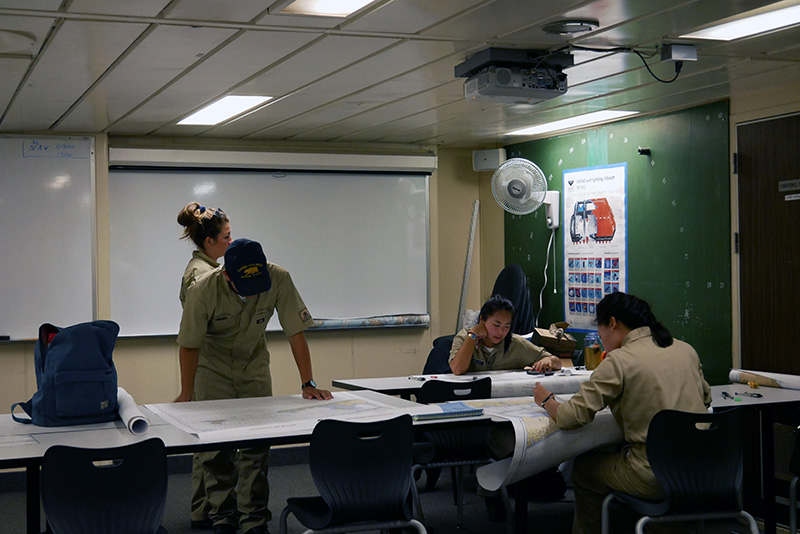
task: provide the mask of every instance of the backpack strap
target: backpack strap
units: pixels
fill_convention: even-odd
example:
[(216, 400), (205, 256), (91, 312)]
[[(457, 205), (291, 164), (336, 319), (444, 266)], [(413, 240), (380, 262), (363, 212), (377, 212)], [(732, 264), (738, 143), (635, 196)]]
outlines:
[[(14, 421), (25, 424), (31, 424), (32, 422), (30, 416), (32, 416), (32, 401), (30, 400), (26, 402), (21, 402), (12, 404), (11, 409), (11, 415)], [(23, 410), (30, 418), (24, 418), (14, 415), (14, 411), (17, 406), (20, 406)]]

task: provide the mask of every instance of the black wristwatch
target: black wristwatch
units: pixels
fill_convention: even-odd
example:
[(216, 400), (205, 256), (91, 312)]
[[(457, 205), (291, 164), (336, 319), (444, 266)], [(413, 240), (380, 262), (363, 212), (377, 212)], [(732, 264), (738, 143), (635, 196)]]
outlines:
[(306, 382), (301, 385), (301, 389), (304, 389), (308, 387), (317, 388), (317, 386), (316, 382), (312, 379), (307, 382)]

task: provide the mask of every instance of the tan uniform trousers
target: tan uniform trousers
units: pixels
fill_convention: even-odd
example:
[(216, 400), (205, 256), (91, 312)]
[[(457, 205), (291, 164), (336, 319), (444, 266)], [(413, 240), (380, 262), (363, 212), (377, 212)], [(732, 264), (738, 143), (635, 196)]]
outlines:
[[(264, 448), (218, 451), (198, 454), (204, 473), (206, 498), (210, 507), (209, 516), (215, 525), (224, 524), (236, 525), (235, 513), (238, 506), (240, 530), (245, 532), (270, 520), (271, 514), (267, 507), (269, 499), (269, 487), (267, 478), (269, 447)], [(203, 364), (202, 357), (196, 373), (195, 390), (195, 400), (206, 400), (271, 396), (272, 390), (268, 356), (245, 362), (235, 361), (230, 365), (213, 362), (214, 370)]]
[[(646, 453), (644, 444), (631, 445), (618, 452), (589, 451), (575, 458), (571, 475), (576, 505), (572, 533), (577, 534), (601, 534), (601, 522), (602, 502), (607, 495), (613, 491), (617, 491), (641, 498), (655, 500), (661, 499), (665, 496), (646, 460)], [(646, 533), (670, 533), (687, 532), (682, 524), (647, 524)]]

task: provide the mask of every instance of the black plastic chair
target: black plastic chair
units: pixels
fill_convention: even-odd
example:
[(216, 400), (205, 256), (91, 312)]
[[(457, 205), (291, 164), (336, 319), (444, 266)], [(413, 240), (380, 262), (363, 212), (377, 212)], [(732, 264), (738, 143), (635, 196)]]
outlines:
[(415, 528), (419, 533), (426, 534), (425, 529), (420, 522), (413, 519), (410, 498), (411, 487), (412, 419), (408, 414), (396, 418), (373, 422), (352, 422), (333, 420), (322, 420), (314, 428), (310, 442), (309, 465), (313, 479), (320, 496), (289, 498), (280, 518), (280, 533), (286, 534), (288, 514), (292, 513), (305, 526), (315, 532), (335, 533), (402, 528)]
[(43, 508), (53, 534), (164, 534), (168, 531), (160, 526), (165, 508), (167, 492), (167, 468), (164, 444), (160, 439), (154, 438), (126, 446), (102, 449), (79, 448), (59, 445), (48, 448), (43, 457), (41, 471), (41, 492)]
[(437, 337), (432, 344), (432, 348), (428, 356), (424, 367), (422, 373), (426, 375), (453, 374), (449, 364), (449, 359), (454, 335)]
[(742, 416), (738, 409), (715, 413), (691, 413), (672, 410), (664, 410), (656, 414), (649, 425), (646, 445), (648, 460), (657, 480), (668, 496), (662, 501), (650, 501), (615, 492), (608, 495), (602, 504), (602, 533), (608, 534), (610, 528), (609, 511), (612, 500), (619, 500), (642, 516), (636, 524), (636, 533), (641, 534), (647, 522), (698, 521), (702, 532), (703, 520), (740, 517), (746, 520), (752, 533), (758, 534), (759, 530), (753, 517), (741, 508), (739, 497), (742, 484), (743, 438)]
[(519, 335), (526, 335), (532, 333), (534, 326), (534, 317), (533, 308), (525, 274), (521, 266), (514, 264), (508, 264), (500, 273), (496, 279), (492, 292), (493, 296), (499, 294), (510, 300), (514, 306), (515, 311), (511, 331)]
[[(431, 477), (431, 471), (438, 473), (439, 469), (446, 467), (451, 468), (455, 504), (458, 510), (457, 526), (461, 526), (463, 522), (463, 467), (468, 466), (477, 466), (490, 462), (486, 446), (491, 422), (487, 420), (478, 424), (465, 427), (423, 432), (425, 437), (433, 446), (434, 454), (430, 461), (417, 463), (412, 467), (413, 474), (424, 468)], [(459, 400), (486, 399), (491, 398), (491, 381), (490, 376), (469, 382), (454, 382), (439, 380), (430, 380), (425, 382), (417, 395), (417, 402), (428, 404)], [(415, 484), (413, 490), (415, 507), (420, 521), (425, 522), (418, 491)]]

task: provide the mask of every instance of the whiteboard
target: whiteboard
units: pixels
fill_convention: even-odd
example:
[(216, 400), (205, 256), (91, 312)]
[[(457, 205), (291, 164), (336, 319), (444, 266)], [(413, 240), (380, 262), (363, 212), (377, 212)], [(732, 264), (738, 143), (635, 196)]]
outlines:
[[(177, 334), (182, 309), (178, 297), (181, 277), (195, 245), (179, 239), (183, 228), (176, 222), (178, 212), (188, 203), (194, 200), (209, 207), (222, 208), (230, 218), (233, 239), (246, 237), (261, 242), (268, 261), (286, 267), (312, 315), (317, 319), (329, 319), (429, 313), (428, 284), (428, 175), (408, 174), (281, 172), (224, 170), (111, 169), (109, 179), (111, 281), (111, 318), (121, 325), (121, 336)], [(281, 330), (275, 316), (267, 329)]]
[(16, 339), (37, 339), (39, 325), (47, 322), (63, 327), (94, 319), (93, 226), (94, 139), (90, 137), (24, 137), (0, 136), (0, 272), (2, 276), (0, 287), (0, 335)]

